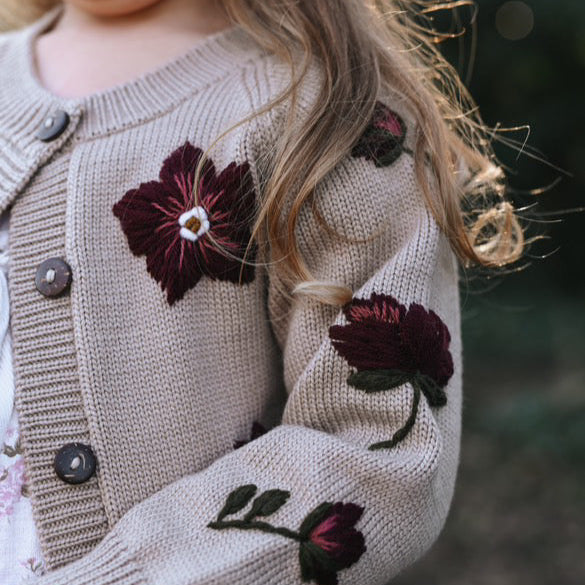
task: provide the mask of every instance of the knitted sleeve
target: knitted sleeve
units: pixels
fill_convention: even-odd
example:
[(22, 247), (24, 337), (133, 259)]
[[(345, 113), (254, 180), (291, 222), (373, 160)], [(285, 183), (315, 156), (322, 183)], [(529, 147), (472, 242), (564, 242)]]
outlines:
[(449, 245), (423, 201), (415, 175), (413, 158), (405, 141), (406, 126), (400, 116), (379, 103), (373, 122), (355, 147), (318, 188), (315, 201), (324, 219), (342, 235), (367, 241), (349, 243), (324, 230), (308, 208), (301, 215), (298, 232), (300, 248), (315, 278), (347, 284), (354, 291), (353, 300), (341, 309), (309, 300), (289, 301), (271, 270), (266, 307), (282, 352), (284, 380), (288, 396), (280, 424), (198, 472), (169, 485), (127, 512), (94, 551), (73, 563), (39, 579), (39, 585), (214, 585), (225, 584), (251, 585), (314, 584), (384, 585), (429, 548), (441, 531), (451, 503), (459, 455), (461, 396), (461, 350), (457, 262)]

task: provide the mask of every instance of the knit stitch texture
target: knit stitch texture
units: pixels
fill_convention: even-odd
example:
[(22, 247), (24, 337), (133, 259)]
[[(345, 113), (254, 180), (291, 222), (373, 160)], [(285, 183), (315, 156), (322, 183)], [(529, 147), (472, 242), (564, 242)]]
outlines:
[[(237, 26), (205, 39), (179, 58), (128, 83), (79, 99), (62, 99), (40, 86), (34, 71), (32, 42), (60, 14), (58, 7), (28, 27), (0, 36), (0, 212), (11, 205), (10, 243), (12, 258), (10, 279), (16, 400), (33, 512), (48, 570), (37, 585), (276, 585), (309, 582), (321, 584), (383, 585), (427, 550), (439, 535), (450, 508), (459, 458), (462, 374), (457, 260), (425, 204), (411, 157), (417, 130), (405, 104), (395, 96), (379, 97), (400, 119), (400, 149), (384, 160), (377, 140), (375, 161), (363, 148), (348, 154), (317, 188), (316, 202), (322, 215), (341, 234), (371, 241), (354, 245), (328, 235), (307, 207), (301, 212), (297, 233), (301, 252), (315, 277), (351, 286), (356, 300), (387, 294), (407, 309), (414, 303), (435, 314), (450, 335), (438, 328), (453, 364), (452, 376), (440, 378), (446, 401), (440, 408), (422, 399), (408, 433), (393, 447), (370, 450), (368, 446), (389, 441), (411, 416), (414, 386), (409, 380), (387, 391), (366, 392), (347, 383), (354, 369), (333, 345), (329, 328), (349, 325), (343, 310), (308, 300), (288, 301), (272, 265), (258, 264), (251, 279), (213, 278), (224, 265), (213, 264), (202, 241), (229, 215), (212, 217), (202, 199), (200, 209), (178, 209), (167, 191), (154, 202), (174, 227), (173, 261), (156, 265), (158, 279), (149, 274), (148, 254), (136, 255), (120, 217), (112, 211), (127, 193), (153, 181), (160, 186), (162, 164), (186, 142), (205, 152), (217, 136), (279, 94), (291, 78), (286, 66), (260, 48)], [(249, 171), (255, 193), (253, 213), (262, 199), (262, 162), (272, 151), (285, 118), (287, 102), (230, 132), (211, 153), (218, 174), (232, 164)], [(260, 515), (254, 520), (301, 535), (298, 541), (279, 532), (241, 528), (247, 509), (224, 520), (240, 521), (240, 528), (213, 528), (230, 493), (250, 484), (271, 501), (257, 504)], [(71, 441), (90, 445), (98, 460), (97, 472), (88, 482), (69, 486), (55, 475), (52, 461), (57, 450)], [(46, 298), (35, 289), (35, 272), (42, 260), (57, 256), (66, 259), (74, 276), (68, 294)], [(69, 125), (56, 140), (44, 142), (35, 137), (39, 126), (58, 109), (69, 113)], [(316, 65), (300, 90), (304, 112), (319, 92), (320, 74)], [(248, 438), (255, 420), (268, 430), (234, 450), (234, 443)], [(198, 253), (182, 280), (179, 254)], [(124, 209), (141, 217), (127, 196)]]

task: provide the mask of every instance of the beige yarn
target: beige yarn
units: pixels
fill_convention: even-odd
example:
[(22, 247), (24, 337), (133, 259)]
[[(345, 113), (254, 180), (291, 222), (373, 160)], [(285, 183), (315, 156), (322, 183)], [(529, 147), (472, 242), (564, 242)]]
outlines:
[[(434, 409), (423, 399), (412, 433), (392, 450), (369, 451), (367, 445), (388, 439), (408, 418), (413, 394), (411, 384), (369, 395), (347, 384), (350, 367), (332, 348), (327, 328), (345, 321), (339, 309), (309, 300), (292, 303), (280, 288), (269, 265), (257, 265), (255, 281), (244, 285), (204, 278), (172, 307), (146, 268), (145, 259), (133, 255), (111, 207), (130, 189), (157, 178), (163, 159), (187, 140), (205, 149), (223, 131), (270, 100), (286, 81), (285, 70), (236, 28), (215, 35), (152, 74), (87, 98), (65, 101), (39, 87), (30, 65), (32, 40), (56, 15), (54, 11), (27, 28), (0, 36), (0, 212), (11, 205), (10, 244), (13, 261), (10, 275), (14, 362), (18, 410), (35, 520), (50, 573), (35, 582), (41, 585), (128, 585), (295, 584), (301, 582), (297, 545), (273, 533), (208, 529), (230, 491), (243, 484), (292, 492), (289, 502), (270, 519), (277, 525), (297, 528), (310, 510), (325, 501), (353, 502), (365, 508), (359, 524), (368, 550), (353, 567), (339, 572), (340, 584), (382, 585), (428, 550), (441, 531), (451, 503), (459, 457), (462, 372), (457, 262), (446, 240), (422, 200), (411, 156), (405, 153), (391, 167), (377, 168), (369, 161), (348, 156), (319, 187), (319, 209), (329, 223), (355, 237), (382, 232), (369, 243), (349, 245), (329, 238), (308, 211), (299, 223), (299, 243), (313, 273), (323, 280), (342, 282), (364, 299), (372, 292), (391, 294), (406, 306), (415, 301), (436, 312), (450, 329), (454, 373), (446, 388), (447, 405)], [(269, 152), (283, 116), (280, 108), (229, 134), (211, 154), (219, 170), (233, 162), (250, 162), (260, 195), (259, 161)], [(65, 485), (53, 472), (53, 456), (63, 444), (76, 441), (91, 445), (98, 459), (97, 474), (85, 484)], [(54, 299), (41, 296), (33, 285), (37, 265), (52, 255), (64, 257), (73, 269), (71, 293)], [(64, 133), (52, 142), (40, 142), (34, 134), (55, 108), (67, 111), (71, 120)], [(255, 419), (274, 429), (240, 449), (233, 450), (233, 442), (247, 437)], [(314, 78), (304, 89), (304, 99), (311, 100)]]

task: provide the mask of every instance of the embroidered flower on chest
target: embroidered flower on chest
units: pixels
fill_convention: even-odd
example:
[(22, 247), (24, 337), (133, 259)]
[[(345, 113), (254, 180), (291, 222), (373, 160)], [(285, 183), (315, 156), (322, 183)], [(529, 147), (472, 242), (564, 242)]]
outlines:
[(399, 158), (403, 152), (410, 152), (404, 145), (406, 134), (406, 126), (401, 117), (382, 103), (378, 101), (375, 106), (373, 117), (366, 129), (352, 150), (352, 156), (357, 157), (364, 157), (368, 160), (373, 160), (377, 167), (389, 166)]
[(448, 328), (433, 310), (427, 311), (421, 304), (413, 303), (407, 308), (390, 295), (372, 293), (369, 299), (354, 298), (343, 310), (349, 324), (330, 326), (329, 333), (334, 348), (356, 370), (347, 379), (348, 384), (356, 388), (370, 393), (390, 390), (409, 382), (414, 387), (414, 397), (409, 418), (403, 427), (388, 441), (370, 446), (370, 449), (390, 448), (405, 438), (414, 424), (421, 393), (426, 397), (430, 406), (435, 407), (445, 406), (447, 399), (444, 389), (453, 374), (453, 361), (449, 348), (451, 338)]
[(250, 228), (254, 211), (255, 193), (248, 163), (238, 165), (232, 162), (218, 175), (212, 161), (208, 158), (202, 165), (199, 188), (195, 189), (195, 173), (204, 153), (187, 141), (164, 161), (157, 181), (144, 182), (136, 189), (131, 189), (113, 207), (113, 213), (119, 219), (133, 255), (146, 257), (147, 270), (167, 294), (167, 301), (172, 305), (199, 282), (202, 276), (237, 283), (248, 283), (254, 280), (254, 261), (256, 249), (254, 244), (249, 246), (251, 234)]

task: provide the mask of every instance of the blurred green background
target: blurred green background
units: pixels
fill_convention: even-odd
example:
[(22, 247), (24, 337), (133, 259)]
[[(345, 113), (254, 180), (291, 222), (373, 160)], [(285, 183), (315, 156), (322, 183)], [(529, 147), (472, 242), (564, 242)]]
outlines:
[[(585, 581), (585, 300), (585, 214), (562, 211), (585, 206), (585, 0), (525, 0), (519, 3), (502, 0), (479, 0), (476, 60), (469, 86), (489, 126), (530, 126), (529, 144), (573, 177), (499, 144), (495, 152), (511, 171), (512, 197), (517, 207), (533, 206), (521, 214), (528, 222), (529, 235), (545, 234), (549, 239), (539, 241), (530, 248), (523, 270), (488, 280), (475, 278), (461, 288), (464, 359), (464, 398), (462, 452), (456, 493), (443, 535), (424, 558), (394, 581), (399, 585), (583, 585)], [(459, 69), (461, 55), (467, 58), (460, 70), (465, 77), (471, 48), (469, 33), (462, 54), (457, 40), (444, 43), (445, 54)], [(549, 185), (560, 178), (558, 185), (536, 197), (524, 191)], [(524, 142), (526, 130), (506, 136)]]

